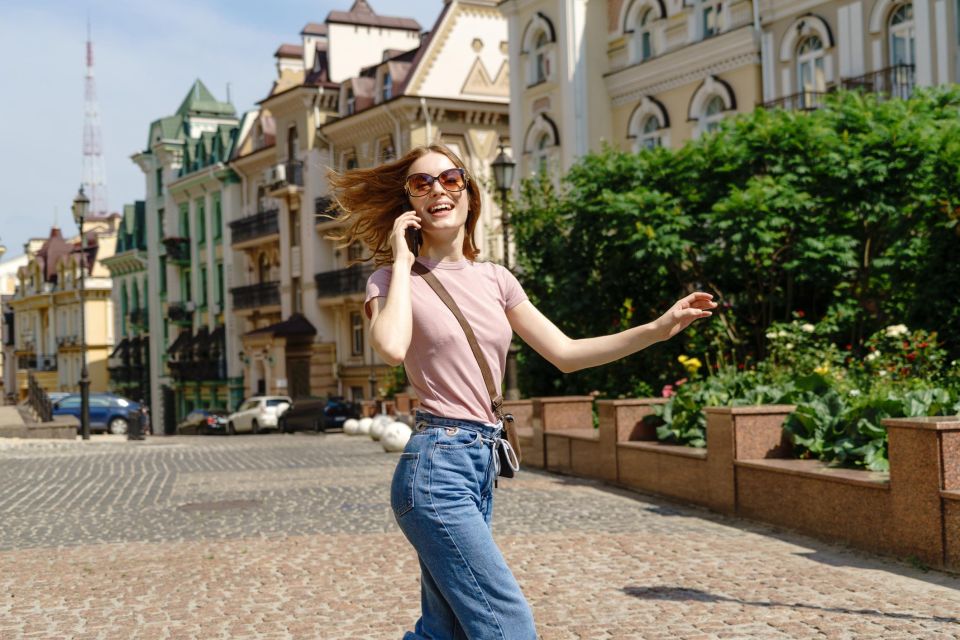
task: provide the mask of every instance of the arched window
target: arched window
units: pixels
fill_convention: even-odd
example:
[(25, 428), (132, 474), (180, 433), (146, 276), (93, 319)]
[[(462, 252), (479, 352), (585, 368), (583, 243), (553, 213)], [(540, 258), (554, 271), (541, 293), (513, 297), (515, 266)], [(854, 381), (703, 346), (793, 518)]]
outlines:
[(550, 63), (547, 48), (550, 43), (546, 31), (540, 31), (536, 37), (534, 54), (535, 58), (534, 67), (535, 70), (534, 83), (538, 83), (545, 82), (550, 76)]
[(659, 122), (655, 115), (649, 115), (644, 121), (640, 131), (641, 135), (638, 139), (638, 147), (642, 149), (652, 149), (661, 146), (661, 139), (659, 134), (661, 128)]
[(724, 117), (724, 100), (719, 96), (713, 96), (706, 102), (701, 120), (701, 126), (703, 131), (710, 132), (717, 130)]
[(526, 171), (534, 175), (542, 175), (551, 171), (555, 166), (554, 160), (559, 151), (559, 137), (558, 130), (554, 122), (545, 113), (539, 113), (534, 118), (524, 137), (524, 159), (526, 163)]
[(813, 106), (817, 98), (814, 94), (824, 93), (826, 89), (825, 54), (823, 41), (817, 35), (811, 35), (803, 40), (797, 50), (797, 65), (798, 93), (802, 94), (803, 107)]
[(643, 13), (639, 21), (635, 36), (636, 40), (636, 53), (638, 62), (642, 62), (654, 57), (653, 34), (651, 27), (654, 20), (654, 10), (648, 7)]
[(634, 152), (668, 145), (670, 122), (667, 111), (659, 101), (649, 96), (644, 96), (631, 115), (628, 127), (628, 139), (633, 140), (632, 147)]
[(889, 52), (890, 66), (907, 65), (915, 65), (915, 47), (916, 33), (912, 2), (900, 6), (892, 12), (889, 23)]
[(549, 148), (552, 146), (550, 137), (548, 133), (543, 133), (537, 140), (536, 148), (534, 154), (534, 164), (537, 175), (543, 175), (547, 173), (548, 169)]

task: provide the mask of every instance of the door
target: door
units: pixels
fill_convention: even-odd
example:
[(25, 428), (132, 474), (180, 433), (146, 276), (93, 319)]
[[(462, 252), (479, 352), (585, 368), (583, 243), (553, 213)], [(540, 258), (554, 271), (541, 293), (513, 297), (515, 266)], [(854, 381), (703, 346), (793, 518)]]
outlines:
[(91, 427), (99, 427), (106, 428), (109, 416), (109, 401), (103, 398), (95, 397), (91, 397), (89, 401), (89, 410)]
[(287, 364), (287, 373), (289, 393), (293, 399), (308, 397), (310, 396), (310, 365), (309, 358), (298, 357), (296, 358), (289, 358)]

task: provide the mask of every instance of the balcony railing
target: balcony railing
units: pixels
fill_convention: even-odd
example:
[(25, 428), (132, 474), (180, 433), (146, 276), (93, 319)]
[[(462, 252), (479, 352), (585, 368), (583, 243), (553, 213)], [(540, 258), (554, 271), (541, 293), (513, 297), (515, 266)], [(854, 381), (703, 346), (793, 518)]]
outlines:
[(24, 370), (41, 371), (55, 371), (57, 368), (57, 356), (54, 354), (31, 354), (18, 357), (17, 363), (18, 369)]
[(873, 93), (885, 98), (906, 99), (912, 96), (915, 88), (915, 65), (899, 64), (857, 77), (842, 79), (841, 86), (846, 89), (859, 90), (869, 93)]
[(764, 103), (763, 107), (767, 109), (776, 109), (778, 108), (790, 111), (810, 111), (824, 107), (825, 100), (829, 92), (809, 91), (797, 93)]
[(226, 363), (224, 358), (208, 359), (200, 361), (193, 360), (185, 361), (173, 361), (166, 363), (174, 380), (182, 382), (193, 381), (197, 382), (204, 381), (221, 381), (226, 380)]
[(280, 291), (279, 282), (274, 281), (239, 287), (231, 289), (231, 293), (233, 296), (233, 305), (235, 309), (245, 309), (280, 304)]
[(365, 291), (367, 278), (374, 272), (376, 266), (368, 264), (358, 264), (339, 270), (320, 273), (314, 275), (318, 298), (323, 298), (361, 292)]
[(146, 327), (148, 323), (148, 309), (144, 308), (139, 309), (133, 309), (128, 314), (128, 322), (135, 327)]
[(70, 335), (66, 336), (57, 336), (57, 343), (58, 347), (63, 347), (78, 344), (78, 337), (75, 335)]
[(190, 243), (188, 238), (174, 237), (167, 237), (162, 240), (166, 248), (166, 258), (168, 263), (183, 265), (189, 265), (191, 260), (190, 255)]
[(278, 209), (274, 209), (259, 212), (253, 215), (231, 222), (230, 226), (232, 233), (232, 243), (237, 243), (256, 238), (274, 234), (279, 232), (278, 215)]
[(178, 302), (168, 303), (167, 315), (170, 321), (180, 325), (189, 325), (192, 323), (193, 315), (193, 310), (188, 308), (184, 303)]
[(291, 161), (286, 163), (286, 182), (288, 185), (303, 186), (303, 161)]

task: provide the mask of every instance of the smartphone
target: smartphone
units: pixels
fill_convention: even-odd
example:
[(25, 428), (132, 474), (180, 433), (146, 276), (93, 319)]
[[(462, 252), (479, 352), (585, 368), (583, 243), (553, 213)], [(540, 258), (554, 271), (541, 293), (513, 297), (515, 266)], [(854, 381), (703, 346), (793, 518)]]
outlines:
[(415, 257), (419, 255), (419, 250), (422, 243), (422, 239), (420, 230), (413, 227), (408, 227), (406, 230), (406, 238), (408, 246)]

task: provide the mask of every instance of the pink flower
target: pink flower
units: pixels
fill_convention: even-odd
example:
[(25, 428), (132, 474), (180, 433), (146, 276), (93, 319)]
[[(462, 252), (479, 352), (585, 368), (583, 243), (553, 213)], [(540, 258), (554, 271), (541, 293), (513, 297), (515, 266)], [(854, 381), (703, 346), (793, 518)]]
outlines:
[(662, 389), (661, 393), (663, 398), (668, 398), (674, 395), (675, 393), (673, 385), (666, 384)]
[(686, 378), (682, 378), (678, 380), (674, 383), (678, 386), (681, 386), (687, 382), (688, 382), (688, 379)]

